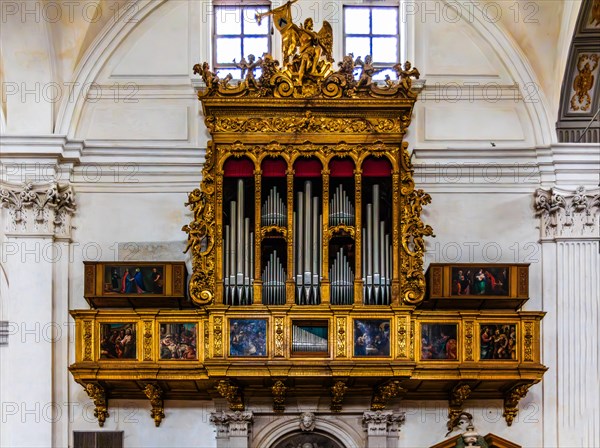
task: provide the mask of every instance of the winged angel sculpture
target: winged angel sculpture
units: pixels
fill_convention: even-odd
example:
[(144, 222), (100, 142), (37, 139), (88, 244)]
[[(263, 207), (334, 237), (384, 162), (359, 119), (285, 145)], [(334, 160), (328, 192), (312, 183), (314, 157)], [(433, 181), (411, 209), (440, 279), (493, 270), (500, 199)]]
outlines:
[(283, 66), (295, 77), (297, 85), (301, 85), (305, 76), (324, 77), (331, 72), (332, 61), (333, 31), (329, 22), (323, 20), (323, 25), (319, 33), (313, 30), (314, 23), (312, 18), (307, 18), (300, 27), (292, 22), (292, 15), (291, 6), (299, 0), (290, 0), (286, 4), (264, 13), (256, 14), (256, 19), (259, 24), (264, 17), (272, 15), (274, 25), (282, 35)]

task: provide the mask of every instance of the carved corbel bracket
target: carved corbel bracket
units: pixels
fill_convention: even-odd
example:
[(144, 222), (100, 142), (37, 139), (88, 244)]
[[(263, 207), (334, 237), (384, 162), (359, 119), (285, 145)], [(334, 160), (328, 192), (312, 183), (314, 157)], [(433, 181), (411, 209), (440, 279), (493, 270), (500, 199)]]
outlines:
[(532, 384), (522, 384), (512, 388), (505, 394), (504, 399), (504, 409), (503, 416), (506, 420), (508, 427), (512, 425), (514, 419), (518, 412), (518, 404), (521, 399), (525, 397)]
[(449, 408), (447, 428), (450, 432), (454, 428), (456, 420), (463, 412), (463, 405), (465, 400), (469, 397), (471, 393), (471, 389), (468, 384), (464, 384), (458, 383), (452, 390), (449, 395)]
[(377, 411), (384, 410), (391, 399), (403, 394), (406, 390), (400, 386), (400, 382), (396, 380), (393, 380), (377, 387), (374, 391), (371, 403), (371, 411)]
[(163, 390), (157, 385), (153, 384), (147, 384), (144, 390), (145, 394), (150, 401), (152, 408), (151, 413), (151, 417), (153, 418), (156, 427), (159, 427), (162, 420), (165, 416), (164, 411)]
[(331, 403), (330, 408), (332, 412), (337, 413), (341, 412), (342, 408), (342, 403), (346, 392), (348, 388), (344, 381), (339, 380), (335, 382), (331, 388)]
[(282, 380), (277, 380), (273, 385), (271, 389), (273, 397), (273, 411), (276, 413), (283, 413), (285, 410), (285, 397), (287, 389), (285, 385)]
[(85, 385), (84, 389), (89, 397), (89, 398), (93, 400), (95, 408), (94, 413), (94, 417), (96, 417), (98, 421), (99, 426), (102, 428), (106, 419), (110, 414), (108, 412), (108, 402), (106, 393), (105, 389), (98, 385), (91, 383)]
[(244, 411), (245, 407), (243, 401), (243, 397), (241, 388), (235, 385), (229, 380), (220, 380), (216, 388), (217, 392), (224, 398), (228, 401), (230, 410), (235, 411)]

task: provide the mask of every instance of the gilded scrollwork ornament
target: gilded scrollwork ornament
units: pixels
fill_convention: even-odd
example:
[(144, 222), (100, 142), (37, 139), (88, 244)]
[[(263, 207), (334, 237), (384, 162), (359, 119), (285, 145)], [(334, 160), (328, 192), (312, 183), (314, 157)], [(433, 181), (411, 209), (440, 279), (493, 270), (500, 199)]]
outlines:
[(331, 390), (331, 403), (330, 407), (332, 412), (337, 413), (341, 412), (343, 400), (348, 388), (345, 381), (339, 380), (332, 385)]
[(217, 392), (224, 398), (228, 401), (229, 405), (231, 411), (245, 411), (245, 406), (243, 402), (243, 397), (241, 388), (233, 383), (231, 380), (227, 379), (225, 380), (220, 380), (216, 387)]
[(371, 411), (381, 411), (385, 409), (391, 399), (395, 398), (403, 394), (407, 391), (400, 386), (400, 381), (393, 380), (379, 386), (375, 388), (371, 403)]
[(193, 271), (189, 285), (190, 298), (199, 305), (209, 304), (213, 301), (215, 284), (215, 253), (214, 249), (215, 241), (215, 204), (214, 199), (215, 191), (214, 155), (213, 147), (210, 143), (207, 147), (200, 188), (194, 190), (189, 194), (186, 206), (189, 206), (193, 213), (193, 221), (188, 225), (184, 225), (182, 229), (188, 234), (188, 242), (185, 252), (192, 250)]
[(506, 421), (508, 426), (511, 426), (518, 412), (518, 405), (520, 400), (526, 396), (531, 384), (522, 384), (512, 388), (505, 394), (504, 399), (504, 409), (503, 416)]
[(161, 388), (157, 385), (149, 383), (145, 386), (144, 392), (146, 396), (150, 401), (152, 408), (150, 414), (154, 421), (156, 427), (159, 427), (162, 420), (165, 416), (164, 411), (163, 392)]
[(271, 389), (273, 397), (273, 411), (276, 413), (283, 413), (285, 410), (285, 399), (287, 388), (282, 380), (276, 380)]
[(104, 388), (96, 384), (87, 383), (84, 388), (86, 392), (90, 399), (92, 399), (95, 407), (94, 412), (94, 417), (97, 418), (99, 426), (103, 427), (107, 417), (109, 417), (108, 408), (108, 401), (106, 392)]
[(452, 390), (449, 396), (449, 407), (447, 427), (451, 432), (455, 425), (455, 420), (462, 414), (464, 401), (469, 397), (471, 393), (471, 389), (469, 385), (462, 383), (458, 383)]

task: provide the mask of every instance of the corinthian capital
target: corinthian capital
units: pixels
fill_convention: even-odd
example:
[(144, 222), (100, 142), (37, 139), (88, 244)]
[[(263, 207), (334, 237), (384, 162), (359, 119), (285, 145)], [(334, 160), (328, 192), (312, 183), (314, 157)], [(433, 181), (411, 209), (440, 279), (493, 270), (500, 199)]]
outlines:
[(71, 223), (76, 207), (74, 199), (74, 193), (70, 185), (59, 185), (55, 183), (36, 185), (29, 183), (21, 185), (2, 183), (0, 187), (0, 207), (7, 209), (9, 217), (6, 221), (6, 232), (10, 234), (32, 235), (36, 234), (51, 235), (64, 238), (70, 237)]
[(586, 191), (585, 187), (578, 187), (575, 191), (563, 190), (555, 187), (549, 190), (537, 189), (535, 195), (535, 205), (536, 214), (541, 220), (540, 227), (542, 239), (565, 238), (597, 237), (600, 228), (599, 224), (600, 208), (600, 189)]

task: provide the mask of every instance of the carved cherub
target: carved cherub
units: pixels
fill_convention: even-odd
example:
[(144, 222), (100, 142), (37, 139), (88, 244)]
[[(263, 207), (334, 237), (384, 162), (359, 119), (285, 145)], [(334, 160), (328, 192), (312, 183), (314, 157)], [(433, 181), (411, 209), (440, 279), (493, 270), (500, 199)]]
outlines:
[(219, 79), (216, 73), (212, 72), (207, 61), (201, 64), (195, 64), (193, 68), (193, 74), (199, 74), (202, 78), (205, 84), (209, 90), (218, 85)]
[(239, 63), (236, 63), (235, 58), (233, 61), (237, 68), (241, 69), (241, 77), (246, 80), (248, 86), (257, 86), (257, 81), (255, 77), (254, 72), (257, 67), (261, 66), (263, 60), (259, 57), (257, 61), (256, 58), (253, 54), (249, 54), (247, 62), (243, 56)]
[(410, 61), (405, 61), (403, 69), (401, 62), (393, 66), (401, 85), (406, 90), (410, 90), (412, 83), (411, 77), (416, 77), (414, 78), (419, 79), (420, 75), (419, 71), (411, 65)]
[(370, 86), (372, 82), (372, 76), (382, 71), (384, 69), (377, 69), (373, 66), (372, 57), (370, 54), (365, 57), (364, 63), (359, 56), (354, 63), (358, 66), (362, 67), (361, 75), (358, 81), (357, 87), (365, 86), (366, 87)]
[(302, 431), (307, 431), (309, 432), (314, 430), (316, 422), (315, 420), (316, 420), (314, 413), (310, 412), (303, 412), (300, 416), (300, 427)]
[(353, 52), (349, 54), (343, 57), (342, 61), (338, 62), (339, 69), (338, 72), (345, 77), (348, 82), (354, 78), (354, 69), (355, 65)]

